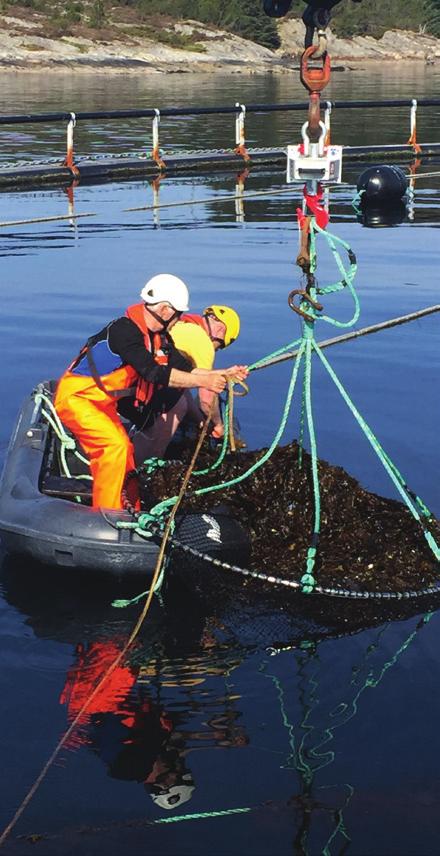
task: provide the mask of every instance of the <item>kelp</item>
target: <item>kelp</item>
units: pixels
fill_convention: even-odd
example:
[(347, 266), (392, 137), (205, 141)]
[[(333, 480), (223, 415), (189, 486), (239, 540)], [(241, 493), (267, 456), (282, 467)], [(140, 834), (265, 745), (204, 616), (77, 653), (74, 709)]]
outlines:
[[(342, 468), (319, 460), (319, 476), (321, 499), (321, 527), (315, 575), (319, 584), (365, 591), (402, 591), (423, 589), (437, 582), (440, 569), (426, 541), (422, 528), (402, 503), (367, 491)], [(298, 446), (295, 442), (286, 446), (278, 447), (268, 461), (248, 478), (231, 487), (200, 496), (194, 495), (197, 488), (211, 486), (236, 478), (249, 469), (264, 454), (265, 449), (228, 454), (221, 466), (202, 476), (192, 477), (182, 507), (183, 511), (208, 511), (221, 504), (249, 532), (252, 546), (250, 568), (288, 579), (300, 580), (305, 568), (307, 550), (310, 545), (314, 518), (314, 498), (309, 455), (303, 450), (301, 467), (298, 462)], [(180, 460), (155, 473), (153, 477), (140, 476), (140, 484), (144, 507), (150, 507), (164, 498), (178, 493), (190, 452), (180, 452)], [(204, 449), (199, 457), (196, 468), (203, 469), (213, 464), (213, 451)], [(436, 540), (440, 544), (440, 524), (435, 518), (426, 524)]]

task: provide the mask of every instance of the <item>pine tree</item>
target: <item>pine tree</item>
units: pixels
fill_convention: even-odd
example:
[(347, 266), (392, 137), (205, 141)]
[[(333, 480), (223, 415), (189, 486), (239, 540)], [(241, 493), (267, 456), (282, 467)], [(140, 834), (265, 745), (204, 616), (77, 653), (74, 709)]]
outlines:
[(232, 32), (245, 38), (256, 42), (272, 49), (280, 46), (280, 41), (275, 22), (264, 13), (261, 2), (254, 0), (230, 0), (226, 7), (223, 24)]

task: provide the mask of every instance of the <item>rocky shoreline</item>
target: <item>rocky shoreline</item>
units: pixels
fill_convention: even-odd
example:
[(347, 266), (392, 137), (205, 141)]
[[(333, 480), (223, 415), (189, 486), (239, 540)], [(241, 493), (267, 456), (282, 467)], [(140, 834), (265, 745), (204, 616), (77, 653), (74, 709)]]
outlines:
[[(276, 52), (227, 32), (192, 21), (174, 22), (165, 29), (171, 40), (185, 40), (185, 47), (177, 47), (147, 38), (137, 31), (141, 28), (125, 27), (120, 22), (104, 33), (67, 35), (56, 38), (45, 35), (44, 23), (36, 12), (24, 17), (0, 16), (0, 68), (5, 72), (56, 71), (134, 73), (140, 71), (154, 74), (204, 72), (225, 72), (247, 74), (270, 73), (287, 73), (297, 64), (303, 48), (303, 24), (298, 20), (282, 20), (279, 25), (281, 46)], [(387, 32), (379, 41), (367, 36), (341, 40), (329, 31), (329, 47), (333, 63), (348, 70), (371, 63), (401, 60), (430, 64), (440, 63), (440, 40), (430, 36), (400, 30)]]

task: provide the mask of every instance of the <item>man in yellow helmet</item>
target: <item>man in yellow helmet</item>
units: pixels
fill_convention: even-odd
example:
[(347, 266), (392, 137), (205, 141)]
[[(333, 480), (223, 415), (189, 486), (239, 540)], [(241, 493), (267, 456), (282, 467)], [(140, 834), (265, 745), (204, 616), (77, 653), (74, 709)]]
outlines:
[[(216, 351), (227, 347), (237, 339), (240, 331), (240, 318), (236, 311), (229, 306), (213, 304), (205, 308), (202, 315), (192, 314), (183, 314), (170, 331), (175, 346), (186, 358), (194, 369), (212, 370)], [(221, 415), (218, 395), (207, 389), (200, 387), (198, 396), (201, 416), (207, 416), (214, 398), (214, 406), (211, 417), (213, 425), (212, 436), (217, 439), (223, 437), (224, 429)], [(197, 408), (193, 412), (194, 419), (198, 416)]]

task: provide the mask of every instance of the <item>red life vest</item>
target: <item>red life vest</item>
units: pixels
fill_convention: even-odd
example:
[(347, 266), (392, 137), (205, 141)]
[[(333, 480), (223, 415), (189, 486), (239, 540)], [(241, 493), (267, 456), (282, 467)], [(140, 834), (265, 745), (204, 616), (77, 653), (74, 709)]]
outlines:
[(196, 324), (202, 328), (207, 333), (206, 327), (207, 327), (206, 321), (204, 317), (197, 314), (186, 313), (181, 316), (179, 320), (185, 323), (192, 323)]

